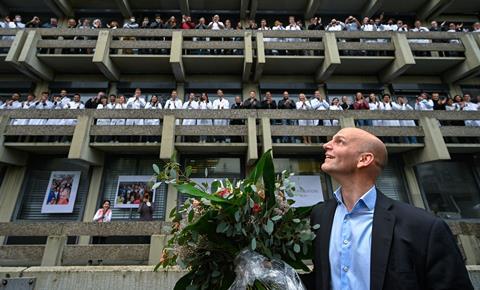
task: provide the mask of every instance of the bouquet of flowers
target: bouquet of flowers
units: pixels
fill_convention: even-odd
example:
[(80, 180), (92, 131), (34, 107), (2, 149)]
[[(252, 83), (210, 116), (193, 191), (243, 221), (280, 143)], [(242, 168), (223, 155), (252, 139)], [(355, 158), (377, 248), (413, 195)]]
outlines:
[(183, 172), (174, 160), (167, 163), (161, 171), (157, 165), (153, 166), (157, 177), (160, 181), (155, 184), (154, 188), (165, 182), (174, 184), (178, 191), (189, 197), (181, 207), (172, 211), (169, 216), (173, 219), (172, 236), (163, 252), (161, 260), (155, 269), (177, 265), (189, 271), (177, 283), (174, 289), (304, 289), (295, 269), (309, 271), (303, 260), (311, 258), (313, 240), (315, 236), (309, 224), (310, 207), (292, 207), (294, 201), (290, 199), (295, 189), (294, 183), (289, 181), (290, 174), (286, 172), (276, 176), (273, 165), (272, 155), (270, 151), (262, 155), (249, 177), (234, 184), (228, 180), (212, 182), (209, 189), (208, 184), (197, 184), (190, 179), (192, 168), (187, 166)]

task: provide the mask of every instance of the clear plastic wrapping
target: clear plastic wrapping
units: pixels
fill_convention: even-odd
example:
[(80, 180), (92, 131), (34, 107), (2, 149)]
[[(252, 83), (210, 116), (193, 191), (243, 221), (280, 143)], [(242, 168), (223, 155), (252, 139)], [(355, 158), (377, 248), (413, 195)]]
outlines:
[(240, 252), (235, 259), (235, 265), (236, 279), (229, 289), (230, 290), (245, 290), (249, 286), (253, 286), (256, 280), (269, 287), (269, 289), (296, 290), (304, 290), (306, 289), (302, 283), (296, 271), (291, 266), (280, 260), (275, 259), (271, 260), (256, 252), (247, 249)]

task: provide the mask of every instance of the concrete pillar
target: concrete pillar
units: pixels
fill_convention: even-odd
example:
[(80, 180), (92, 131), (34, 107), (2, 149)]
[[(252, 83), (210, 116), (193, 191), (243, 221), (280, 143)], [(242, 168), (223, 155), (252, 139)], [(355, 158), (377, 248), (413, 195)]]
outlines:
[(259, 32), (257, 32), (256, 37), (256, 62), (254, 74), (254, 82), (258, 82), (263, 74), (263, 69), (266, 62), (265, 53), (264, 42), (263, 33)]
[(449, 94), (452, 98), (456, 95), (463, 95), (463, 92), (460, 86), (456, 84), (449, 84)]
[(323, 63), (319, 67), (315, 75), (315, 81), (324, 83), (332, 74), (337, 66), (341, 64), (337, 42), (334, 32), (326, 32), (322, 40), (324, 47), (324, 53), (325, 55)]
[(451, 159), (450, 155), (442, 134), (440, 130), (439, 124), (437, 119), (428, 117), (422, 117), (419, 121), (420, 125), (424, 132), (424, 142), (425, 146), (423, 148), (416, 151), (411, 151), (404, 154), (404, 158), (406, 165), (411, 166), (422, 163), (427, 162), (439, 160), (447, 160)]
[(160, 151), (160, 159), (165, 160), (170, 160), (173, 155), (175, 151), (175, 115), (165, 115), (163, 121)]
[(90, 147), (90, 129), (93, 123), (93, 117), (86, 115), (79, 115), (77, 119), (77, 124), (74, 131), (70, 148), (68, 156), (69, 159), (76, 159), (84, 161), (94, 165), (103, 165), (104, 159), (104, 153)]
[(408, 190), (409, 197), (411, 204), (415, 206), (416, 207), (424, 209), (426, 208), (424, 201), (422, 197), (421, 191), (416, 177), (415, 172), (412, 166), (405, 166), (404, 169), (404, 173)]
[(243, 100), (247, 100), (249, 97), (250, 91), (252, 91), (252, 90), (256, 92), (257, 98), (259, 100), (261, 100), (261, 98), (259, 86), (257, 83), (243, 83), (242, 86), (242, 98)]
[(63, 249), (66, 246), (67, 236), (48, 236), (42, 259), (41, 266), (60, 266), (62, 262)]
[(42, 92), (48, 92), (49, 90), (49, 86), (48, 82), (42, 81), (38, 82), (37, 82), (35, 86), (34, 93), (37, 98), (39, 98)]
[(460, 234), (458, 236), (466, 258), (466, 265), (476, 265), (480, 264), (480, 242), (476, 235), (466, 235)]
[(183, 42), (183, 36), (181, 31), (174, 31), (172, 34), (171, 48), (170, 53), (170, 62), (172, 69), (174, 75), (177, 82), (185, 82), (185, 72), (183, 64), (182, 52)]
[(151, 238), (150, 245), (149, 258), (148, 265), (154, 265), (158, 264), (162, 256), (163, 249), (167, 246), (168, 242), (168, 240), (172, 237), (169, 235), (152, 235)]
[(465, 60), (461, 63), (448, 70), (442, 74), (442, 80), (446, 83), (454, 83), (460, 80), (475, 76), (480, 70), (480, 48), (477, 44), (473, 34), (463, 34), (460, 38), (465, 50)]
[(272, 149), (272, 136), (271, 131), (270, 118), (266, 117), (262, 117), (261, 120), (261, 128), (262, 148), (262, 153), (264, 153), (271, 149)]
[(244, 61), (242, 79), (245, 83), (246, 82), (250, 79), (250, 76), (253, 64), (253, 51), (252, 36), (252, 32), (247, 31), (246, 33), (245, 31), (244, 42)]
[(119, 80), (120, 76), (120, 71), (110, 58), (110, 44), (112, 40), (112, 35), (109, 30), (101, 30), (99, 32), (94, 53), (92, 62), (94, 63), (105, 76), (107, 79), (115, 81)]
[(247, 122), (247, 127), (248, 131), (247, 140), (248, 147), (247, 152), (247, 164), (252, 164), (258, 159), (257, 140), (256, 118), (254, 117), (248, 117)]
[(165, 212), (165, 216), (164, 220), (167, 221), (169, 221), (169, 215), (171, 211), (175, 208), (177, 208), (178, 202), (178, 195), (179, 195), (177, 190), (173, 185), (169, 184), (168, 184), (167, 190), (166, 205)]
[(390, 83), (396, 78), (405, 72), (411, 66), (415, 65), (415, 60), (407, 39), (405, 34), (395, 33), (390, 37), (395, 48), (395, 57), (394, 61), (383, 70), (380, 73), (378, 77), (382, 83)]
[(17, 31), (14, 39), (11, 45), (5, 60), (6, 63), (9, 63), (28, 78), (36, 81), (40, 81), (40, 78), (31, 72), (23, 65), (18, 62), (18, 60), (24, 45), (27, 38), (27, 32), (24, 30)]
[(38, 59), (37, 54), (37, 44), (40, 39), (41, 41), (41, 36), (39, 30), (29, 30), (26, 38), (21, 52), (18, 58), (18, 62), (41, 79), (44, 80), (53, 80), (54, 76), (53, 70)]
[[(104, 169), (104, 166), (92, 166), (92, 171), (90, 179), (89, 189), (87, 195), (82, 221), (85, 222), (92, 222), (93, 217), (96, 213), (97, 207), (98, 202), (101, 197), (102, 188), (101, 188)], [(78, 244), (83, 245), (88, 245), (90, 241), (90, 236), (80, 236)]]
[(353, 117), (339, 117), (339, 123), (342, 129), (343, 128), (355, 127), (355, 122)]
[(118, 83), (116, 82), (109, 82), (108, 95), (115, 94), (113, 95), (117, 95), (118, 93)]
[(185, 87), (184, 83), (177, 83), (176, 89), (177, 93), (179, 99), (182, 100), (183, 103), (185, 99)]
[[(26, 166), (8, 166), (4, 176), (3, 181), (0, 187), (0, 222), (10, 222), (12, 218), (16, 204), (21, 192), (20, 192), (24, 179), (26, 171)], [(0, 235), (0, 245), (2, 245), (4, 241), (4, 237)]]

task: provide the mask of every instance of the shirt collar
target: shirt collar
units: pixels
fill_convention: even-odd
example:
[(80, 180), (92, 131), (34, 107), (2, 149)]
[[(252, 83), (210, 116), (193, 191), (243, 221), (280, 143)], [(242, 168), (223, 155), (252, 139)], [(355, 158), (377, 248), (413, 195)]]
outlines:
[[(375, 206), (376, 202), (377, 191), (375, 185), (373, 185), (357, 202), (354, 206), (354, 210), (356, 208), (358, 203), (362, 202), (368, 209), (369, 210), (373, 210)], [(334, 197), (337, 201), (339, 204), (343, 204), (343, 199), (341, 193), (341, 187), (339, 187), (334, 193)]]

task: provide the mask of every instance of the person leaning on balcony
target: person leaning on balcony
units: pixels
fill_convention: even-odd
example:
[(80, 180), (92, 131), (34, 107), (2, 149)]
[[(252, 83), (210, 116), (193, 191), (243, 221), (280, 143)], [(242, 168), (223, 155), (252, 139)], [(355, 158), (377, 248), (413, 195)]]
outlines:
[[(366, 100), (361, 92), (357, 92), (355, 96), (355, 100), (353, 104), (352, 103), (353, 110), (370, 110), (368, 100)], [(371, 126), (372, 124), (371, 120), (356, 119), (356, 125), (359, 126)]]
[(379, 190), (375, 184), (387, 164), (388, 154), (385, 144), (375, 136), (359, 128), (346, 128), (339, 131), (330, 142), (323, 145), (326, 157), (321, 169), (337, 181), (340, 186), (334, 193), (333, 198), (314, 207), (311, 213), (311, 225), (317, 225), (316, 236), (313, 242), (313, 272), (302, 277), (308, 289), (360, 289), (364, 290), (425, 289), (440, 289), (473, 290), (463, 258), (456, 241), (448, 225), (441, 218), (406, 203), (390, 199)]
[(343, 110), (351, 110), (353, 109), (353, 105), (351, 103), (350, 99), (346, 96), (342, 96), (341, 99), (341, 103), (340, 107), (341, 106)]
[(472, 27), (472, 32), (480, 33), (480, 22), (475, 22)]
[(54, 17), (52, 17), (51, 19), (50, 17), (50, 22), (48, 22), (42, 25), (42, 28), (57, 28), (58, 26), (58, 19)]
[[(223, 110), (230, 109), (229, 101), (225, 98), (223, 91), (220, 89), (218, 90), (217, 91), (217, 98), (213, 103), (213, 109), (216, 110)], [(229, 120), (225, 119), (214, 119), (214, 121), (213, 122), (215, 126), (225, 126), (229, 124)], [(222, 143), (227, 141), (227, 139), (225, 136), (219, 137), (215, 136), (217, 137), (214, 137), (215, 142), (222, 142)]]
[[(464, 101), (464, 105), (462, 109), (464, 111), (478, 111), (479, 104), (474, 104), (476, 103), (471, 102), (471, 98), (470, 94), (464, 94), (463, 99)], [(471, 126), (480, 127), (480, 120), (465, 120), (465, 126)]]
[(433, 110), (446, 110), (445, 106), (447, 101), (447, 98), (445, 97), (440, 98), (439, 93), (434, 92), (433, 94), (432, 92), (432, 99), (434, 106), (433, 105)]
[[(398, 96), (397, 99), (397, 103), (400, 107), (399, 109), (403, 111), (414, 111), (413, 107), (409, 104), (407, 98), (402, 96)], [(400, 120), (400, 126), (405, 127), (415, 127), (416, 125), (414, 120)], [(418, 142), (415, 136), (406, 136), (404, 137), (403, 138), (403, 142), (405, 143), (409, 143), (413, 144)]]
[[(108, 98), (105, 96), (103, 96), (100, 100), (100, 102), (98, 106), (97, 105), (97, 110), (102, 109), (107, 109), (108, 107)], [(97, 119), (96, 125), (102, 126), (103, 125), (110, 125), (111, 123), (111, 119)]]
[[(371, 93), (369, 96), (368, 102), (369, 106), (369, 109), (372, 111), (380, 110), (380, 103), (377, 98), (377, 96), (375, 93)], [(373, 126), (380, 126), (382, 125), (382, 121), (380, 120), (373, 120), (371, 121)]]
[[(278, 104), (277, 108), (283, 110), (291, 110), (296, 109), (296, 105), (294, 101), (289, 98), (289, 93), (288, 91), (284, 91), (282, 100), (279, 101)], [(295, 125), (295, 120), (291, 119), (282, 119), (282, 125)], [(287, 142), (293, 143), (295, 139), (291, 136), (289, 137), (285, 136), (283, 137), (282, 138), (282, 143), (289, 143)]]
[(13, 93), (10, 99), (11, 100), (8, 100), (0, 106), (0, 109), (18, 109), (22, 108), (22, 104), (19, 100), (20, 98), (20, 94), (18, 93)]
[[(100, 223), (106, 223), (111, 222), (112, 215), (111, 204), (110, 200), (106, 199), (102, 201), (102, 206), (98, 209), (93, 218), (93, 222)], [(94, 236), (93, 239), (92, 243), (95, 244), (105, 244), (106, 240), (106, 236)], [(98, 260), (98, 264), (101, 265), (103, 261), (102, 260)], [(92, 265), (92, 261), (90, 259), (87, 264)]]
[(150, 196), (148, 192), (144, 194), (142, 202), (141, 202), (137, 211), (138, 211), (139, 215), (141, 221), (152, 221), (153, 219), (153, 205), (150, 201)]
[(249, 98), (243, 102), (243, 108), (248, 109), (260, 109), (261, 107), (261, 102), (257, 99), (256, 94), (257, 93), (253, 90), (252, 89), (249, 93)]
[(182, 15), (182, 22), (180, 26), (180, 29), (195, 29), (195, 24), (192, 20), (190, 16), (186, 15)]
[(422, 111), (433, 111), (434, 109), (434, 104), (433, 100), (431, 100), (429, 95), (426, 93), (422, 93), (416, 98), (415, 110)]
[(40, 20), (38, 16), (33, 16), (33, 17), (30, 21), (26, 23), (26, 28), (39, 28), (40, 26)]
[(150, 28), (153, 29), (163, 29), (164, 27), (164, 23), (160, 15), (155, 15), (155, 20), (151, 23), (150, 24)]
[[(323, 111), (328, 110), (330, 106), (323, 96), (321, 94), (319, 90), (314, 91), (314, 97), (312, 98), (310, 102), (313, 110)], [(331, 121), (327, 119), (325, 120), (312, 120), (314, 126), (322, 125), (325, 126), (329, 126), (331, 125)]]
[(171, 16), (165, 24), (164, 27), (167, 29), (177, 29), (179, 28), (179, 24), (178, 26), (177, 21), (175, 17), (173, 16)]
[[(157, 95), (153, 95), (148, 103), (146, 104), (145, 109), (156, 110), (161, 110), (162, 106)], [(144, 119), (145, 125), (156, 126), (160, 125), (160, 120), (161, 119), (158, 118), (154, 119)], [(161, 140), (159, 136), (150, 136), (148, 137), (147, 138), (147, 142), (152, 142), (157, 143)]]
[[(209, 100), (208, 95), (207, 93), (202, 93), (200, 98), (199, 105), (199, 109), (202, 110), (210, 110), (214, 109), (212, 104)], [(210, 125), (210, 127), (213, 123), (211, 119), (197, 119), (197, 125)], [(200, 137), (200, 142), (206, 143), (208, 139), (207, 136), (203, 135), (201, 136)]]
[[(300, 93), (299, 96), (298, 100), (296, 103), (296, 109), (299, 110), (312, 110), (312, 107), (309, 100), (308, 101), (304, 93)], [(301, 126), (309, 126), (313, 125), (313, 120), (312, 120), (306, 119), (308, 120), (298, 120), (298, 125)], [(302, 136), (303, 142), (305, 144), (312, 144), (311, 137), (312, 136)]]

